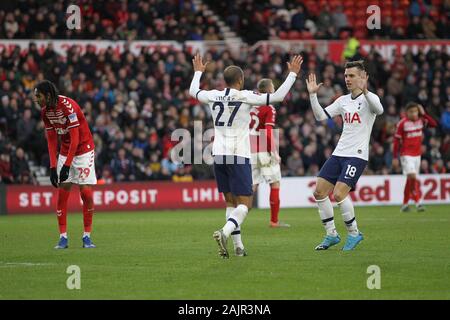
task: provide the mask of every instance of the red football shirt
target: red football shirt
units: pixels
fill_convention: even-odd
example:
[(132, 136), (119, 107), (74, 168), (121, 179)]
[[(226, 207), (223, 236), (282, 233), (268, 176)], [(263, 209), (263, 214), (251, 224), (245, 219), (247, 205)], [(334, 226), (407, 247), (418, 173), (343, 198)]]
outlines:
[(251, 151), (252, 153), (263, 152), (269, 152), (273, 150), (275, 146), (274, 145), (272, 136), (274, 135), (272, 130), (275, 125), (276, 117), (276, 111), (274, 107), (270, 105), (265, 105), (259, 107), (253, 108), (250, 114), (251, 118), (250, 127), (250, 137)]
[(52, 108), (46, 107), (42, 108), (41, 115), (46, 130), (55, 130), (57, 134), (61, 137), (61, 145), (60, 154), (64, 156), (68, 155), (70, 144), (70, 138), (69, 129), (74, 128), (78, 128), (79, 132), (79, 142), (75, 154), (77, 156), (94, 150), (94, 141), (87, 122), (81, 109), (77, 103), (73, 99), (60, 95), (58, 97), (58, 102), (56, 108)]
[(421, 148), (423, 139), (423, 130), (425, 126), (433, 127), (437, 126), (436, 121), (430, 116), (425, 114), (416, 121), (412, 121), (405, 117), (401, 119), (397, 126), (397, 129), (394, 138), (394, 157), (398, 157), (399, 147), (399, 143), (401, 140), (400, 155), (403, 156), (420, 156), (422, 152)]

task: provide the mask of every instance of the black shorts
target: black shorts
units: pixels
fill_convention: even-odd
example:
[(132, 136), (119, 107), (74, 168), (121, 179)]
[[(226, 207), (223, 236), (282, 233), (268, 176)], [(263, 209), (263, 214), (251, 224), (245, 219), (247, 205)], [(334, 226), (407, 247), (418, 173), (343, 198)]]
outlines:
[(357, 182), (362, 174), (367, 164), (367, 161), (359, 158), (353, 157), (344, 157), (336, 156), (332, 155), (325, 163), (319, 172), (318, 176), (328, 181), (334, 185), (339, 181), (344, 183), (350, 186), (352, 191), (354, 191), (356, 187)]
[(253, 194), (252, 187), (252, 171), (250, 161), (250, 159), (242, 157), (230, 155), (225, 156), (223, 155), (216, 155), (214, 158), (214, 172), (219, 192), (226, 193), (230, 192), (234, 195), (239, 196), (250, 196)]

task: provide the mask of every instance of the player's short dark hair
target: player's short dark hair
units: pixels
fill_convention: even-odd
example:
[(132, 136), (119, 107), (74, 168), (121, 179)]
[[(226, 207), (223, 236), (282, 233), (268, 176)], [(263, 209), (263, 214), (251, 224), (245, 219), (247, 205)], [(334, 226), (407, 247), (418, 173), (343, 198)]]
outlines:
[(233, 65), (227, 67), (224, 71), (224, 77), (225, 83), (229, 86), (236, 84), (238, 81), (244, 77), (244, 73), (243, 71), (240, 67)]
[(415, 102), (411, 101), (407, 103), (405, 107), (406, 112), (407, 111), (412, 108), (417, 107), (418, 109), (419, 105), (417, 102)]
[(272, 84), (272, 80), (268, 78), (264, 78), (260, 80), (259, 80), (257, 84), (257, 88), (260, 93), (267, 93), (270, 85)]
[(345, 64), (345, 69), (350, 68), (356, 67), (358, 69), (362, 71), (366, 71), (365, 70), (364, 60), (358, 60), (356, 61), (350, 61)]
[(46, 101), (47, 105), (52, 106), (56, 106), (58, 101), (58, 91), (56, 87), (51, 81), (47, 80), (42, 81), (36, 85), (35, 90), (40, 93), (44, 94), (45, 98), (46, 96)]

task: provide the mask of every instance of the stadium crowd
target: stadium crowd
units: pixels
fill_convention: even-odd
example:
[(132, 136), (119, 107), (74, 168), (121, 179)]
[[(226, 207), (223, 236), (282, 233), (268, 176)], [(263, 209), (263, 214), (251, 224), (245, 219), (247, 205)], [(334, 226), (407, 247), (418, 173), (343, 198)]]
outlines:
[[(450, 0), (361, 0), (357, 1), (337, 0), (227, 0), (223, 1), (205, 0), (204, 2), (234, 31), (246, 41), (252, 44), (258, 40), (287, 39), (346, 39), (352, 33), (356, 38), (391, 39), (449, 39)], [(46, 1), (26, 0), (0, 1), (0, 38), (13, 39), (96, 39), (119, 40), (219, 40), (223, 39), (220, 29), (212, 15), (207, 14), (203, 2), (195, 3), (191, 0), (119, 0), (105, 1), (83, 0), (77, 1), (81, 11), (83, 28), (71, 30), (66, 27), (66, 8), (72, 3), (67, 0)], [(374, 4), (381, 6), (381, 29), (368, 30), (366, 24), (367, 16), (367, 7)]]
[(193, 0), (145, 0), (131, 0), (127, 1), (119, 0), (104, 1), (84, 0), (75, 2), (80, 7), (82, 28), (78, 29), (70, 29), (66, 27), (66, 19), (70, 16), (66, 14), (66, 9), (74, 2), (65, 0), (47, 1), (25, 0), (10, 0), (8, 1), (0, 1), (0, 38), (11, 39), (92, 39), (115, 40), (175, 40), (179, 41), (194, 40), (218, 40), (222, 39), (218, 26), (212, 19), (204, 14), (202, 5), (194, 5)]
[[(101, 182), (165, 179), (187, 181), (214, 177), (209, 165), (183, 165), (172, 161), (169, 154), (176, 142), (171, 141), (171, 133), (179, 127), (193, 131), (193, 121), (201, 121), (204, 130), (212, 127), (208, 106), (202, 106), (188, 95), (188, 88), (192, 76), (191, 55), (187, 50), (163, 52), (144, 49), (137, 56), (128, 51), (119, 54), (111, 49), (96, 54), (90, 47), (83, 55), (73, 46), (65, 59), (54, 52), (51, 43), (41, 55), (31, 42), (27, 55), (21, 56), (19, 50), (4, 50), (0, 57), (0, 172), (2, 183), (34, 183), (34, 178), (28, 166), (28, 159), (47, 169), (49, 162), (39, 107), (33, 101), (33, 89), (37, 82), (45, 78), (55, 82), (61, 93), (75, 99), (84, 110), (95, 140), (97, 173)], [(421, 173), (441, 173), (450, 171), (450, 60), (446, 53), (432, 49), (427, 53), (420, 51), (416, 54), (409, 52), (403, 56), (397, 54), (393, 63), (386, 63), (374, 50), (365, 55), (371, 87), (381, 97), (385, 112), (376, 122), (372, 133), (371, 152), (367, 174), (401, 173), (400, 168), (392, 166), (392, 141), (395, 128), (402, 114), (404, 105), (411, 99), (422, 103), (429, 114), (441, 122), (439, 128), (426, 130)], [(279, 151), (282, 158), (282, 172), (284, 176), (314, 175), (331, 153), (338, 139), (342, 124), (340, 117), (324, 123), (316, 123), (310, 109), (308, 96), (303, 79), (308, 72), (316, 72), (324, 84), (319, 93), (319, 101), (324, 107), (346, 91), (342, 66), (320, 58), (315, 51), (301, 53), (304, 57), (303, 73), (284, 103), (278, 106), (277, 126), (280, 133)], [(245, 60), (234, 59), (228, 51), (208, 51), (205, 58), (211, 61), (201, 81), (204, 88), (224, 88), (222, 70), (233, 62), (243, 67), (245, 74), (245, 88), (253, 88), (261, 77), (271, 77), (278, 86), (283, 79), (288, 55), (280, 48), (276, 48), (268, 55), (260, 51), (249, 52)], [(204, 141), (204, 147), (210, 142)]]
[[(243, 0), (228, 0), (224, 1), (206, 0), (207, 4), (228, 23), (232, 30), (238, 33), (250, 44), (260, 40), (293, 39), (345, 39), (354, 34), (355, 38), (386, 39), (424, 39), (449, 38), (449, 26), (450, 0), (363, 0), (354, 1), (342, 0), (269, 0), (265, 1)], [(366, 23), (369, 16), (367, 9), (371, 4), (380, 6), (381, 29), (368, 30)]]

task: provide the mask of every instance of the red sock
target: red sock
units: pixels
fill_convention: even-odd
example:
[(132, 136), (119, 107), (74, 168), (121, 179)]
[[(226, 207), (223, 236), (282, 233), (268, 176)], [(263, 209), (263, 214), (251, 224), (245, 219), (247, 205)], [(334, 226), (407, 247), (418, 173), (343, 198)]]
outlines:
[(413, 199), (415, 201), (417, 195), (416, 194), (416, 189), (415, 185), (417, 180), (415, 179), (410, 179), (410, 199)]
[(403, 203), (404, 205), (408, 204), (410, 198), (411, 186), (411, 181), (408, 177), (404, 188), (404, 196)]
[(70, 195), (70, 190), (68, 191), (62, 188), (58, 189), (57, 211), (57, 216), (60, 234), (68, 232), (67, 231), (67, 205), (68, 199)]
[(83, 216), (84, 228), (84, 232), (91, 232), (94, 209), (93, 204), (93, 192), (91, 187), (85, 187), (82, 189), (80, 189), (80, 194), (83, 201)]
[(271, 188), (270, 194), (270, 198), (271, 218), (271, 222), (276, 223), (278, 222), (278, 217), (280, 205), (279, 194), (279, 188)]
[(418, 179), (416, 179), (415, 182), (414, 186), (415, 188), (415, 196), (414, 201), (415, 199), (416, 204), (420, 202), (421, 198), (421, 196), (420, 183)]

